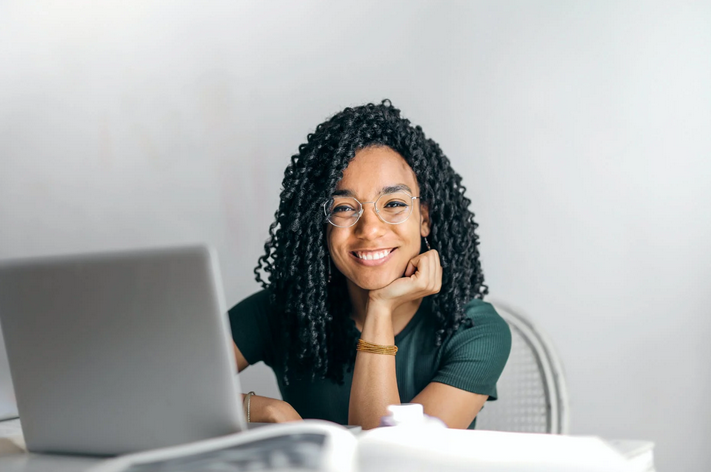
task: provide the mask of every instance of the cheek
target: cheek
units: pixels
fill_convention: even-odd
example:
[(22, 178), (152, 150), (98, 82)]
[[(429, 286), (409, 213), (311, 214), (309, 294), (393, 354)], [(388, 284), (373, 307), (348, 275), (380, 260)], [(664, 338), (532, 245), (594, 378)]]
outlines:
[(336, 231), (329, 230), (327, 233), (327, 241), (329, 253), (333, 263), (338, 268), (342, 267), (344, 258), (348, 255), (343, 248), (346, 246), (347, 238), (346, 236)]
[[(403, 231), (400, 232), (400, 236), (405, 246), (403, 249), (413, 257), (420, 253), (421, 243), (421, 239), (419, 221), (415, 220), (406, 228), (402, 228)], [(411, 222), (407, 221), (406, 224)]]

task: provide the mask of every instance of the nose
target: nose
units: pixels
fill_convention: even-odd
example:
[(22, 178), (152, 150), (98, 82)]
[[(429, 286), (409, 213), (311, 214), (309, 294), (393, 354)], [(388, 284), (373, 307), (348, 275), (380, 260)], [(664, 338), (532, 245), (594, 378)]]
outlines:
[(375, 205), (372, 201), (363, 203), (363, 211), (359, 219), (354, 228), (354, 232), (356, 236), (362, 239), (374, 240), (382, 236), (386, 230), (386, 224), (380, 219), (375, 210)]

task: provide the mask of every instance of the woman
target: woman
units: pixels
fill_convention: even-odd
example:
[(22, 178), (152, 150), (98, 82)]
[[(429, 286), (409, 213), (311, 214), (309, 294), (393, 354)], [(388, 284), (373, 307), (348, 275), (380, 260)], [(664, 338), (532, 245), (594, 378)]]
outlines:
[(450, 427), (474, 428), (475, 418), (487, 399), (495, 399), (497, 381), (509, 355), (511, 338), (508, 326), (482, 298), (487, 292), (480, 264), (475, 222), (459, 176), (434, 140), (427, 139), (419, 126), (412, 126), (387, 99), (379, 105), (370, 104), (344, 110), (315, 128), (285, 171), (279, 209), (255, 273), (265, 289), (242, 301), (229, 311), (238, 370), (262, 360), (276, 373), (283, 401), (257, 396), (248, 399), (252, 422), (280, 422), (312, 417), (369, 428), (377, 427), (388, 405), (409, 402), (422, 403), (425, 413), (440, 418)]

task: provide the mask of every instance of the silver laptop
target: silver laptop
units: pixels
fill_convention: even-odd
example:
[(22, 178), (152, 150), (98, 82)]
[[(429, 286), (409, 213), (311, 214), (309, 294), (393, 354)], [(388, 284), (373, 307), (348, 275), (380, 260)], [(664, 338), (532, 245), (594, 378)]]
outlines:
[(0, 317), (25, 440), (29, 451), (110, 455), (174, 445), (237, 432), (246, 428), (222, 289), (215, 252), (205, 247), (182, 248), (6, 261), (0, 264)]
[(15, 400), (13, 387), (2, 333), (2, 329), (0, 327), (0, 421), (15, 418), (18, 416), (17, 408)]

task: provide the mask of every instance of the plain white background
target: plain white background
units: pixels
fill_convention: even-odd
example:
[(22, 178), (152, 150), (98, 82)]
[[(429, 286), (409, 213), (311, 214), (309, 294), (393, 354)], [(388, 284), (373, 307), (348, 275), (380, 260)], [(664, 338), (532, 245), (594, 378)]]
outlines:
[[(522, 309), (551, 336), (564, 362), (571, 395), (573, 433), (656, 441), (657, 470), (701, 470), (710, 463), (711, 421), (711, 250), (711, 6), (709, 2), (529, 1), (507, 2), (196, 2), (4, 2), (0, 4), (0, 258), (178, 244), (205, 240), (218, 248), (229, 305), (259, 289), (251, 274), (277, 205), (283, 169), (314, 126), (344, 107), (388, 98), (440, 145), (464, 179), (480, 226), (484, 271), (492, 294)], [(246, 371), (244, 388), (278, 396), (272, 374), (259, 365)]]

